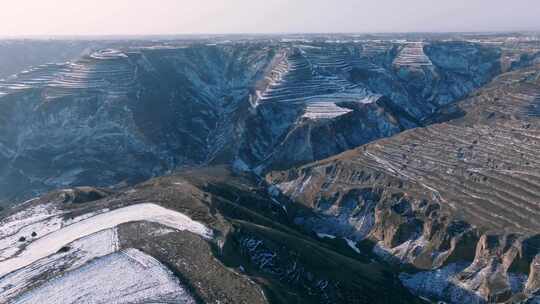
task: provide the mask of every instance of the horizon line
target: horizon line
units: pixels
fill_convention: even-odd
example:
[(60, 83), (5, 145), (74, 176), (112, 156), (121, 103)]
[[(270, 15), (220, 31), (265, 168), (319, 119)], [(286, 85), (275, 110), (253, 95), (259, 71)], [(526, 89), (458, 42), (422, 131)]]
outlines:
[(155, 37), (184, 37), (207, 36), (211, 37), (228, 36), (275, 36), (298, 35), (396, 35), (419, 34), (484, 34), (540, 34), (540, 29), (523, 29), (519, 30), (505, 30), (483, 31), (392, 31), (370, 32), (255, 32), (251, 33), (247, 32), (211, 33), (212, 32), (204, 33), (177, 33), (161, 34), (157, 33), (147, 34), (34, 34), (12, 35), (0, 35), (0, 39), (4, 40), (9, 39), (13, 40), (24, 39), (44, 39), (67, 38), (120, 38)]

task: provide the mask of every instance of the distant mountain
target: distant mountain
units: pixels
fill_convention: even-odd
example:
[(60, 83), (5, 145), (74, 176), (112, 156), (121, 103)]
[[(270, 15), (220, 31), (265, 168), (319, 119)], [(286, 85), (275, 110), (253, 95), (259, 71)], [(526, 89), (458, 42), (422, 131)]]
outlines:
[(423, 120), (440, 107), (462, 98), (501, 72), (501, 49), (463, 42), (396, 43), (388, 41), (369, 41), (357, 44), (299, 44), (287, 49), (277, 58), (266, 82), (258, 86), (255, 113), (247, 122), (247, 132), (239, 159), (246, 163), (263, 171), (267, 168), (283, 168), (324, 158), (379, 138), (395, 134), (409, 128), (423, 125)]
[(506, 51), (499, 46), (461, 42), (418, 42), (412, 43), (371, 41), (355, 43), (278, 43), (261, 41), (210, 45), (171, 46), (166, 44), (120, 49), (102, 49), (69, 63), (52, 63), (30, 69), (0, 83), (0, 156), (3, 160), (0, 169), (0, 197), (15, 199), (60, 187), (89, 185), (108, 186), (123, 182), (133, 183), (186, 166), (232, 163), (239, 169), (252, 169), (261, 172), (321, 159), (379, 138), (389, 136), (409, 128), (423, 125), (426, 118), (440, 107), (462, 98), (501, 72)]
[(89, 185), (108, 186), (124, 181), (130, 182), (141, 181), (185, 165), (207, 164), (217, 157), (232, 159), (233, 142), (238, 135), (237, 126), (249, 107), (249, 89), (272, 55), (267, 46), (248, 46), (169, 48), (151, 48), (128, 52), (107, 49), (90, 54), (75, 62), (64, 64), (51, 64), (20, 74), (16, 78), (0, 83), (0, 91), (2, 95), (0, 149), (3, 158), (1, 172), (2, 196), (25, 192), (30, 189), (37, 191), (71, 185)]
[(94, 48), (99, 48), (104, 46), (105, 42), (73, 41), (31, 40), (0, 40), (0, 79), (16, 74), (28, 69), (34, 68), (47, 63), (59, 63), (77, 59), (89, 52)]

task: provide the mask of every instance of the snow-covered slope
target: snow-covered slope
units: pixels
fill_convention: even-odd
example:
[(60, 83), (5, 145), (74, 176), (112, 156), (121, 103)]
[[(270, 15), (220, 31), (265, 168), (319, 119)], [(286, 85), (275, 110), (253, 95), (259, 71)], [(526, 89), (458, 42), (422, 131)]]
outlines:
[(127, 248), (120, 252), (117, 227), (123, 224), (134, 222), (144, 222), (155, 223), (174, 231), (190, 232), (204, 239), (211, 239), (214, 233), (203, 224), (193, 220), (181, 213), (148, 203), (137, 204), (110, 210), (108, 208), (95, 211), (81, 212), (76, 216), (66, 216), (69, 212), (55, 202), (30, 206), (3, 219), (0, 223), (0, 245), (2, 252), (0, 263), (0, 303), (41, 303), (49, 301), (57, 303), (108, 303), (113, 300), (122, 299), (123, 303), (154, 301), (194, 303), (194, 301), (177, 279), (158, 261), (134, 249)]
[[(345, 254), (332, 250), (320, 240), (298, 232), (284, 215), (290, 206), (281, 206), (280, 197), (268, 195), (265, 185), (252, 179), (252, 175), (238, 175), (222, 167), (188, 171), (183, 174), (153, 179), (139, 185), (112, 192), (100, 198), (90, 197), (80, 189), (63, 190), (51, 193), (9, 210), (2, 216), (0, 230), (10, 231), (0, 239), (10, 239), (12, 235), (28, 238), (13, 244), (9, 241), (4, 244), (17, 250), (11, 257), (0, 261), (0, 303), (40, 303), (50, 301), (56, 303), (179, 303), (279, 303), (301, 302), (318, 303), (343, 303), (349, 298), (392, 301), (398, 298), (406, 303), (419, 303), (399, 282), (396, 277), (381, 265), (364, 259), (361, 251), (352, 240), (343, 243)], [(59, 223), (47, 228), (46, 221), (55, 217)], [(384, 293), (386, 288), (392, 288), (395, 292), (391, 294)], [(156, 204), (142, 203), (152, 199)]]
[[(26, 243), (23, 251), (8, 257), (4, 257), (4, 260), (0, 262), (0, 276), (1, 276), (31, 264), (56, 252), (66, 245), (76, 240), (100, 231), (113, 228), (124, 223), (136, 221), (145, 221), (156, 222), (169, 227), (182, 231), (189, 231), (208, 238), (212, 235), (211, 231), (203, 225), (193, 221), (188, 217), (182, 214), (168, 210), (156, 205), (150, 204), (139, 204), (132, 206), (126, 207), (92, 216), (86, 219), (65, 226), (55, 231), (45, 231), (40, 227), (51, 227), (51, 222), (32, 224), (30, 227), (26, 226), (24, 231), (31, 231), (36, 232), (43, 236), (33, 239)], [(20, 230), (16, 234), (11, 235), (16, 237)]]
[(78, 268), (88, 263), (94, 259), (114, 253), (119, 250), (118, 237), (116, 228), (112, 228), (81, 238), (71, 243), (62, 248), (69, 248), (69, 251), (60, 252), (56, 252), (31, 264), (30, 266), (21, 268), (2, 277), (0, 281), (0, 298), (3, 299), (2, 303), (9, 301), (42, 284), (47, 282), (51, 279)]
[(111, 254), (97, 259), (67, 274), (51, 280), (45, 284), (15, 299), (11, 303), (29, 304), (38, 303), (56, 303), (60, 304), (79, 303), (171, 303), (194, 304), (195, 300), (175, 276), (165, 267), (155, 259), (135, 249), (129, 249)]

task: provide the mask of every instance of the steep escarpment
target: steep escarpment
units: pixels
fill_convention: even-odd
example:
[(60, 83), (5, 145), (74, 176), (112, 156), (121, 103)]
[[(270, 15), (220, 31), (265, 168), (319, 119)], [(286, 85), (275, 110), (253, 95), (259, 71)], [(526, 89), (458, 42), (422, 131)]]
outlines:
[(95, 52), (79, 60), (65, 64), (50, 64), (1, 82), (0, 139), (0, 196), (13, 198), (69, 185), (75, 186), (82, 185), (109, 186), (123, 181), (130, 183), (143, 180), (181, 166), (223, 162), (232, 157), (239, 132), (240, 121), (249, 106), (249, 95), (252, 84), (273, 57), (273, 51), (265, 45), (229, 46), (158, 47), (121, 50), (107, 49)]
[(316, 217), (301, 208), (296, 214), (296, 223), (309, 231), (349, 238), (356, 241), (388, 262), (401, 264), (404, 272), (401, 276), (403, 283), (418, 295), (454, 303), (467, 302), (477, 303), (515, 301), (526, 298), (534, 298), (538, 290), (537, 262), (540, 251), (538, 244), (540, 209), (539, 162), (538, 158), (540, 123), (535, 111), (540, 93), (540, 75), (536, 66), (504, 74), (466, 100), (442, 109), (432, 119), (437, 122), (454, 116), (459, 118), (427, 127), (413, 129), (387, 139), (380, 140), (325, 160), (289, 171), (271, 173), (268, 177), (285, 195), (316, 212)]

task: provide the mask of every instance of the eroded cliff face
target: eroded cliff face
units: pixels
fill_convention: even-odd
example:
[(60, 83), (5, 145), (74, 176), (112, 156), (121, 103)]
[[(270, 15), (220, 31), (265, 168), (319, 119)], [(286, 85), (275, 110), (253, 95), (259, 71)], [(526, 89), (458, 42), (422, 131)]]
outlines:
[(501, 49), (463, 42), (421, 42), (411, 43), (367, 42), (359, 45), (327, 44), (314, 44), (296, 45), (284, 50), (278, 62), (275, 62), (268, 82), (257, 91), (255, 114), (247, 122), (247, 131), (238, 160), (259, 171), (287, 168), (291, 166), (325, 158), (379, 138), (391, 136), (407, 129), (423, 125), (424, 120), (440, 107), (457, 101), (489, 81), (501, 72)]
[(96, 52), (72, 63), (46, 65), (0, 84), (2, 108), (0, 112), (0, 155), (1, 161), (0, 190), (2, 197), (24, 196), (29, 190), (34, 193), (70, 185), (85, 185), (108, 186), (124, 181), (131, 184), (185, 165), (197, 165), (231, 159), (237, 142), (239, 122), (249, 106), (249, 95), (252, 84), (258, 78), (274, 54), (267, 46), (247, 45), (226, 47), (196, 46), (185, 48), (147, 48), (121, 51), (109, 49)]
[(538, 117), (535, 111), (540, 93), (540, 76), (536, 67), (504, 74), (470, 98), (441, 111), (439, 115), (446, 117), (463, 116), (448, 122), (406, 131), (396, 136), (369, 144), (322, 161), (287, 171), (270, 173), (267, 177), (285, 196), (306, 206), (292, 212), (295, 222), (306, 230), (360, 242), (360, 248), (377, 255), (388, 262), (402, 265), (401, 281), (418, 295), (454, 303), (466, 302), (476, 303), (516, 301), (528, 298), (534, 303), (538, 288), (538, 235), (540, 231), (539, 180), (538, 136), (540, 132)]

